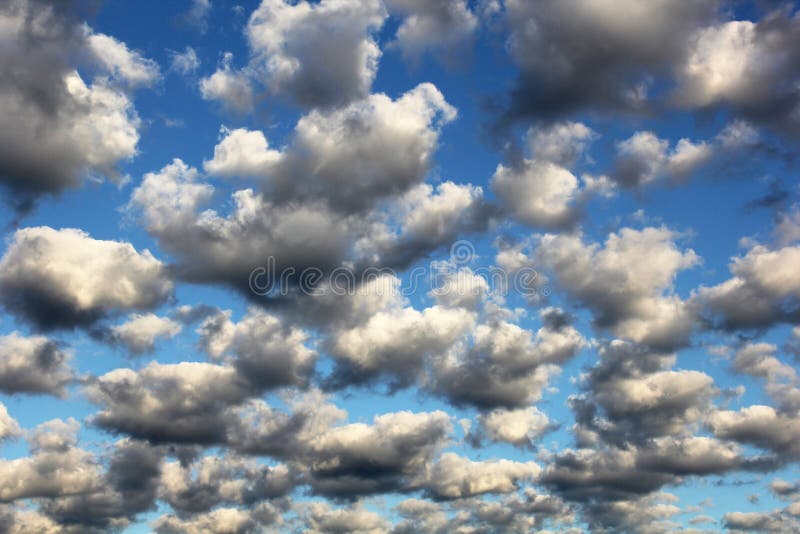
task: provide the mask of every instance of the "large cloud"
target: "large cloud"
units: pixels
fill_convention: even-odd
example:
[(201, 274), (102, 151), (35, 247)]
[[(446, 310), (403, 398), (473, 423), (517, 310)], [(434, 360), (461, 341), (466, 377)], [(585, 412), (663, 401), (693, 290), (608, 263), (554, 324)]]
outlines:
[(560, 2), (510, 0), (505, 3), (506, 15), (510, 29), (509, 45), (511, 54), (520, 69), (519, 78), (511, 93), (505, 116), (507, 121), (555, 117), (583, 108), (607, 110), (635, 110), (643, 107), (648, 76), (669, 71), (673, 62), (682, 57), (688, 37), (705, 22), (711, 21), (717, 4), (716, 0), (698, 0), (676, 3), (665, 0), (626, 0), (622, 3), (610, 0), (587, 2), (575, 0)]
[(230, 81), (239, 80), (238, 84), (246, 83), (246, 77), (258, 80), (273, 93), (283, 96), (306, 108), (340, 106), (368, 95), (376, 72), (381, 52), (372, 35), (383, 25), (386, 14), (383, 4), (377, 0), (324, 0), (319, 3), (300, 2), (290, 3), (283, 0), (263, 0), (250, 17), (246, 30), (251, 56), (248, 66), (240, 73), (232, 72), (227, 64), (203, 82), (204, 96), (221, 99), (234, 107), (244, 111), (252, 101), (246, 103), (239, 97), (241, 93), (222, 89), (224, 85), (230, 87)]
[[(0, 184), (10, 191), (10, 199), (17, 207), (28, 208), (41, 195), (54, 194), (79, 185), (87, 174), (107, 175), (118, 180), (117, 164), (134, 156), (139, 138), (139, 119), (127, 94), (118, 88), (118, 84), (131, 86), (152, 84), (159, 76), (157, 65), (127, 48), (125, 44), (107, 35), (92, 32), (80, 22), (68, 3), (55, 5), (34, 0), (13, 0), (0, 7), (0, 24), (3, 28), (0, 64)], [(100, 76), (89, 84), (77, 70), (76, 58), (81, 58), (90, 65), (110, 74), (110, 78)]]
[[(625, 228), (609, 235), (603, 247), (593, 243), (585, 243), (580, 235), (548, 234), (542, 236), (533, 258), (554, 275), (556, 281), (568, 295), (592, 311), (595, 325), (611, 331), (616, 335), (664, 349), (679, 347), (687, 343), (694, 323), (692, 314), (684, 301), (674, 294), (673, 284), (677, 273), (698, 263), (698, 258), (692, 249), (680, 250), (675, 243), (678, 234), (664, 227), (656, 228), (651, 227), (640, 230)], [(646, 262), (640, 261), (644, 256), (651, 259)]]
[(145, 310), (159, 305), (171, 295), (172, 285), (165, 266), (148, 251), (137, 252), (133, 246), (126, 242), (95, 240), (83, 231), (69, 228), (58, 230), (47, 227), (33, 227), (17, 230), (0, 263), (0, 298), (6, 310), (42, 329), (87, 326), (113, 313), (129, 310)]

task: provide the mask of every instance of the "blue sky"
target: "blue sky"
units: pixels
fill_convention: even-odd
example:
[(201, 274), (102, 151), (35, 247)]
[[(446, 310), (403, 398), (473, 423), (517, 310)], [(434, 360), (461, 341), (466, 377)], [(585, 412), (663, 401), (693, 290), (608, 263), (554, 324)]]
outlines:
[[(527, 532), (791, 532), (800, 529), (800, 376), (800, 234), (796, 150), (800, 127), (800, 15), (796, 4), (751, 2), (448, 0), (390, 0), (113, 2), (56, 6), (34, 0), (13, 0), (0, 8), (3, 27), (0, 85), (0, 189), (5, 237), (0, 262), (0, 409), (0, 502), (0, 528), (13, 532)], [(248, 288), (248, 274), (272, 257), (281, 269), (318, 268), (323, 275), (313, 295), (292, 275), (288, 295), (257, 296)], [(477, 273), (500, 268), (511, 281), (525, 272), (536, 274), (529, 296), (488, 284)], [(337, 268), (352, 274), (362, 291), (333, 295), (329, 277)], [(414, 270), (443, 272), (441, 295), (428, 277), (406, 294)], [(376, 283), (360, 283), (370, 268), (391, 270)], [(470, 248), (467, 260), (453, 257), (454, 243)]]

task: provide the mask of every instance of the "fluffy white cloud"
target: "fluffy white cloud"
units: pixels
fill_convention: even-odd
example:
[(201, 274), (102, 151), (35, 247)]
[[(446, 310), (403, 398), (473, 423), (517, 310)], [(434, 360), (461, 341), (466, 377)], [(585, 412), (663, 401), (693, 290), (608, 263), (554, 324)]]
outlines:
[(199, 85), (202, 97), (207, 100), (213, 100), (220, 101), (226, 109), (236, 113), (245, 113), (252, 110), (255, 102), (255, 96), (251, 81), (244, 73), (232, 69), (231, 64), (234, 56), (227, 51), (223, 56), (220, 66), (213, 74), (202, 79)]
[(154, 84), (160, 77), (158, 64), (154, 61), (143, 57), (138, 52), (132, 51), (122, 42), (110, 36), (100, 33), (93, 33), (88, 29), (87, 41), (89, 50), (96, 60), (111, 76), (119, 79), (130, 86), (148, 86)]
[(300, 2), (290, 3), (283, 0), (263, 0), (251, 16), (246, 30), (252, 57), (250, 67), (268, 88), (275, 92), (289, 97), (304, 107), (337, 106), (367, 96), (376, 72), (381, 51), (371, 35), (381, 27), (386, 16), (383, 4), (377, 0), (324, 0), (319, 3)]
[(434, 497), (442, 499), (453, 499), (470, 497), (487, 493), (508, 493), (517, 489), (520, 482), (525, 480), (530, 481), (535, 479), (542, 469), (534, 462), (516, 462), (505, 460), (472, 461), (452, 453), (444, 453), (425, 475), (425, 487)]
[(139, 355), (154, 351), (156, 341), (161, 338), (173, 338), (181, 331), (181, 325), (173, 320), (149, 313), (147, 314), (134, 314), (124, 323), (111, 327), (111, 339), (122, 344), (131, 354)]
[(392, 43), (400, 49), (404, 57), (412, 61), (418, 61), (425, 52), (430, 50), (446, 61), (453, 61), (469, 47), (472, 37), (478, 26), (478, 19), (469, 8), (465, 0), (448, 0), (437, 2), (431, 2), (423, 0), (385, 0), (391, 13), (401, 15), (403, 19), (396, 33), (396, 40)]
[(207, 318), (200, 326), (201, 344), (211, 357), (217, 359), (232, 355), (230, 362), (244, 378), (257, 387), (264, 388), (307, 384), (309, 375), (313, 372), (316, 354), (313, 350), (307, 347), (308, 334), (302, 330), (284, 323), (277, 317), (257, 308), (250, 308), (246, 316), (238, 323), (231, 322), (231, 311)]
[(0, 264), (0, 296), (6, 309), (42, 328), (67, 327), (90, 324), (110, 313), (128, 310), (141, 310), (151, 308), (165, 301), (173, 290), (165, 266), (148, 251), (137, 252), (129, 243), (93, 239), (83, 231), (69, 228), (58, 230), (47, 227), (33, 227), (17, 230)]
[[(133, 85), (147, 85), (158, 79), (158, 68), (155, 63), (128, 49), (125, 44), (104, 34), (95, 34), (67, 9), (59, 10), (56, 6), (31, 0), (17, 0), (0, 7), (0, 26), (3, 30), (0, 58), (4, 72), (0, 77), (0, 182), (11, 192), (9, 199), (17, 208), (27, 209), (42, 195), (59, 193), (66, 189), (79, 186), (87, 175), (109, 176), (118, 181), (117, 164), (134, 157), (139, 137), (139, 119), (128, 95), (113, 85), (115, 81)], [(88, 82), (76, 70), (76, 58), (86, 57), (90, 66), (97, 67), (99, 76)], [(101, 74), (111, 74), (111, 79)]]
[[(671, 289), (677, 273), (698, 263), (699, 259), (692, 249), (681, 251), (673, 241), (679, 236), (668, 228), (651, 228), (640, 230), (625, 228), (616, 233), (610, 233), (602, 249), (598, 244), (584, 243), (580, 235), (548, 234), (542, 237), (533, 258), (551, 271), (555, 279), (567, 294), (593, 311), (595, 324), (602, 328), (608, 328), (617, 335), (643, 343), (662, 346), (679, 346), (686, 343), (693, 326), (693, 317), (686, 305)], [(641, 258), (650, 258), (645, 263)]]
[(528, 446), (550, 428), (551, 423), (546, 414), (533, 407), (512, 410), (502, 409), (496, 409), (483, 414), (479, 418), (481, 432), (490, 440), (496, 442), (506, 442), (518, 446)]
[(743, 256), (733, 258), (730, 267), (732, 277), (716, 286), (699, 288), (693, 298), (694, 303), (699, 307), (713, 325), (724, 329), (749, 328), (761, 328), (778, 323), (795, 321), (800, 315), (800, 273), (796, 267), (800, 261), (800, 246), (788, 246), (776, 249), (771, 249), (762, 245), (755, 245)]
[(21, 430), (17, 422), (9, 415), (5, 406), (0, 402), (0, 442), (4, 441), (4, 440), (18, 436), (21, 434)]

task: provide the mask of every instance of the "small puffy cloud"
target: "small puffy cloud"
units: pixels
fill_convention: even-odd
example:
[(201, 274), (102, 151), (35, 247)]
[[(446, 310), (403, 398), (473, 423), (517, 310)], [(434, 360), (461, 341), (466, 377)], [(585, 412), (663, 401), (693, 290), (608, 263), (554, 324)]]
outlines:
[(195, 50), (191, 46), (186, 46), (183, 52), (169, 51), (170, 58), (170, 70), (178, 73), (182, 75), (191, 75), (200, 67), (200, 61)]
[(796, 267), (800, 261), (800, 246), (787, 246), (776, 249), (771, 249), (762, 245), (754, 245), (745, 255), (733, 258), (730, 267), (732, 277), (717, 285), (709, 287), (700, 287), (691, 299), (712, 326), (728, 330), (765, 328), (775, 324), (796, 322), (800, 314), (800, 273)]
[(219, 68), (211, 75), (202, 79), (199, 86), (202, 98), (206, 100), (213, 100), (221, 102), (224, 108), (241, 115), (252, 110), (255, 100), (252, 84), (245, 74), (232, 69), (231, 64), (234, 56), (229, 52), (225, 52)]
[(397, 412), (376, 416), (372, 424), (356, 423), (335, 427), (309, 437), (303, 444), (300, 458), (308, 467), (311, 478), (311, 488), (315, 493), (339, 499), (348, 499), (360, 495), (413, 489), (415, 479), (444, 444), (452, 428), (449, 416), (441, 411), (425, 413)]
[(333, 508), (324, 502), (312, 502), (302, 506), (300, 513), (305, 525), (304, 531), (310, 534), (336, 533), (347, 534), (381, 534), (389, 530), (389, 525), (386, 520), (377, 513), (366, 509), (360, 503), (344, 508)]
[(213, 158), (204, 162), (204, 170), (213, 175), (229, 177), (237, 176), (246, 177), (262, 177), (270, 172), (283, 155), (279, 151), (268, 149), (268, 142), (262, 131), (252, 131), (242, 128), (233, 130), (229, 130), (223, 127), (220, 132), (225, 137), (215, 146)]
[[(70, 7), (31, 0), (5, 2), (0, 9), (0, 26), (4, 27), (0, 57), (3, 66), (0, 85), (0, 183), (9, 193), (7, 198), (14, 207), (21, 210), (30, 209), (39, 198), (45, 195), (57, 195), (64, 190), (80, 186), (87, 176), (107, 176), (119, 181), (117, 165), (136, 155), (140, 121), (129, 96), (116, 86), (115, 82), (131, 85), (149, 85), (158, 78), (158, 68), (155, 63), (128, 49), (124, 43), (106, 35), (94, 33), (80, 21)], [(99, 75), (92, 81), (85, 80), (86, 73), (77, 72), (76, 58), (84, 58), (90, 67), (96, 67)]]
[(131, 50), (122, 42), (110, 36), (100, 33), (93, 33), (89, 30), (87, 38), (88, 46), (90, 52), (98, 63), (113, 77), (132, 87), (141, 86), (151, 86), (160, 79), (160, 73), (158, 65), (155, 61), (145, 58), (137, 52)]
[(65, 386), (73, 379), (74, 374), (69, 364), (71, 355), (56, 343), (42, 336), (24, 337), (15, 332), (5, 336), (0, 336), (0, 390), (8, 394), (25, 393), (64, 396)]
[(111, 341), (122, 344), (132, 355), (140, 355), (152, 352), (158, 339), (168, 339), (176, 336), (181, 330), (181, 325), (173, 320), (149, 313), (147, 314), (134, 314), (124, 323), (111, 327)]
[(469, 8), (465, 0), (449, 0), (438, 2), (431, 2), (423, 0), (387, 0), (386, 3), (390, 13), (402, 16), (402, 21), (397, 30), (395, 40), (392, 45), (398, 47), (406, 59), (417, 62), (426, 51), (431, 51), (446, 62), (454, 61), (471, 45), (472, 37), (478, 26), (478, 18)]
[(112, 313), (130, 310), (143, 310), (157, 306), (171, 296), (172, 288), (165, 266), (148, 251), (137, 252), (130, 243), (92, 239), (87, 233), (77, 229), (55, 229), (48, 227), (31, 227), (16, 231), (5, 254), (0, 261), (0, 298), (6, 310), (42, 329), (86, 326)]
[(551, 423), (546, 414), (533, 407), (508, 410), (500, 408), (490, 411), (479, 416), (479, 436), (484, 436), (492, 442), (505, 442), (520, 447), (528, 447), (551, 428)]
[(0, 403), (0, 442), (4, 441), (10, 438), (13, 438), (21, 435), (21, 430), (18, 423), (9, 414), (4, 404)]
[(589, 144), (598, 136), (593, 130), (582, 123), (568, 121), (529, 129), (527, 136), (527, 141), (531, 154), (534, 159), (550, 162), (565, 167), (575, 164), (584, 153)]
[(30, 439), (32, 455), (10, 460), (0, 460), (0, 500), (7, 501), (40, 497), (54, 497), (83, 493), (96, 488), (102, 483), (102, 474), (100, 468), (95, 464), (93, 455), (75, 446), (77, 441), (75, 436), (79, 425), (73, 420), (66, 422), (56, 420), (38, 426)]
[(559, 365), (576, 355), (585, 343), (584, 338), (571, 326), (566, 325), (556, 328), (546, 325), (534, 333), (507, 321), (490, 320), (477, 326), (471, 334), (471, 343), (458, 345), (443, 355), (433, 359), (431, 372), (424, 386), (457, 406), (469, 405), (484, 409), (503, 408), (523, 408), (540, 398), (551, 377), (560, 371)]
[(231, 312), (223, 312), (205, 319), (199, 329), (201, 340), (200, 344), (211, 357), (218, 360), (225, 358), (239, 372), (241, 376), (255, 387), (262, 388), (272, 388), (284, 386), (302, 386), (307, 385), (315, 364), (316, 352), (307, 346), (309, 335), (301, 329), (285, 324), (280, 318), (257, 308), (250, 308), (246, 316), (238, 323), (231, 322)]
[(199, 362), (184, 362), (177, 364), (161, 364), (153, 362), (140, 370), (116, 369), (94, 379), (85, 388), (88, 398), (102, 409), (91, 419), (94, 424), (111, 432), (128, 434), (133, 437), (154, 442), (193, 443), (224, 443), (232, 421), (231, 408), (244, 402), (252, 392), (246, 381), (231, 367)]
[(570, 171), (553, 163), (545, 161), (526, 160), (521, 168), (517, 169), (499, 165), (492, 179), (491, 186), (502, 202), (508, 206), (513, 217), (526, 224), (533, 226), (548, 228), (557, 228), (573, 225), (579, 215), (575, 205), (579, 186), (579, 181)]
[(798, 66), (800, 37), (796, 15), (787, 9), (770, 12), (759, 21), (741, 20), (728, 21), (699, 30), (691, 37), (688, 54), (678, 69), (679, 88), (675, 97), (683, 105), (706, 107), (721, 103), (731, 105), (734, 110), (749, 119), (774, 124), (797, 133), (798, 124), (796, 114), (800, 101), (795, 87), (800, 73)]
[(433, 464), (425, 475), (424, 488), (436, 499), (455, 499), (471, 497), (488, 493), (509, 493), (517, 489), (522, 481), (533, 481), (542, 470), (535, 462), (516, 462), (505, 460), (472, 461), (452, 453), (445, 453)]
[(627, 188), (641, 187), (662, 177), (677, 180), (690, 176), (697, 168), (711, 159), (714, 154), (714, 147), (705, 142), (693, 142), (686, 138), (680, 139), (671, 150), (668, 141), (657, 137), (653, 132), (642, 131), (634, 133), (630, 138), (618, 143), (613, 178), (620, 186)]
[[(542, 236), (533, 257), (542, 266), (549, 270), (558, 284), (571, 297), (593, 311), (595, 325), (638, 342), (667, 348), (685, 344), (693, 327), (693, 317), (685, 302), (673, 293), (673, 281), (679, 272), (697, 264), (699, 259), (692, 249), (680, 250), (675, 243), (678, 234), (669, 229), (651, 227), (640, 230), (625, 228), (609, 235), (603, 247), (594, 243), (584, 243), (581, 235), (549, 234)], [(651, 258), (647, 263), (639, 260), (644, 257)]]
[(249, 68), (260, 81), (273, 92), (287, 97), (306, 108), (340, 106), (368, 95), (376, 72), (381, 52), (373, 37), (383, 24), (386, 14), (383, 4), (377, 0), (324, 0), (318, 3), (303, 1), (292, 3), (281, 0), (263, 0), (250, 17), (246, 31), (251, 53), (251, 62)]

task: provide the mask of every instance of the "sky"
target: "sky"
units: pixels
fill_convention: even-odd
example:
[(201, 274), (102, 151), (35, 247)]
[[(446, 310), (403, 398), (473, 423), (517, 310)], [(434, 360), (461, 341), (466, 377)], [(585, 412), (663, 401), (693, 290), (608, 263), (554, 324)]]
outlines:
[(797, 150), (800, 133), (800, 6), (793, 2), (698, 0), (267, 0), (243, 2), (184, 0), (171, 2), (0, 0), (0, 398), (0, 533), (227, 533), (800, 532), (800, 209)]

